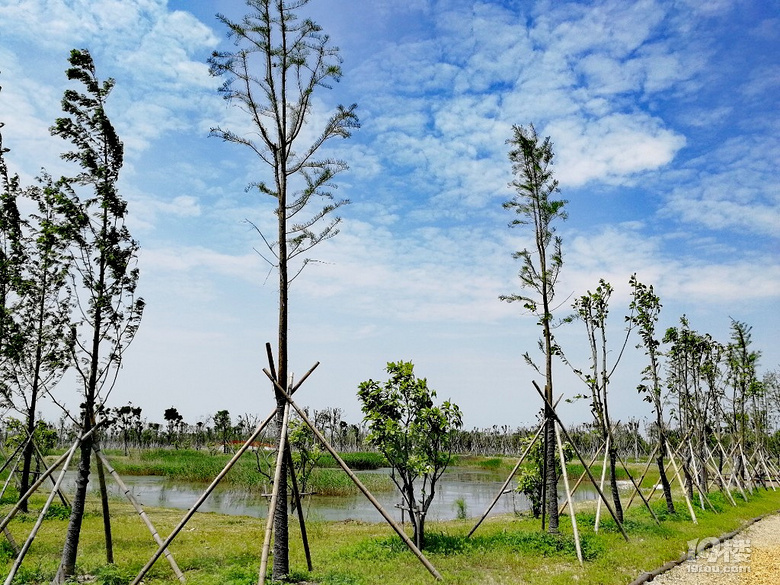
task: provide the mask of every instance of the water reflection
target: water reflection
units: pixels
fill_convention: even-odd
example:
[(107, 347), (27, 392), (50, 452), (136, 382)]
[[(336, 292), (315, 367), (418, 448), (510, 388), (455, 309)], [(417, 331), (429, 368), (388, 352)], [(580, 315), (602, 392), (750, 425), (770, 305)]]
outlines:
[[(494, 472), (479, 471), (469, 468), (454, 468), (446, 473), (439, 481), (436, 495), (428, 514), (429, 520), (448, 520), (456, 518), (458, 509), (457, 501), (463, 500), (467, 517), (479, 517), (496, 496), (506, 477)], [(163, 507), (186, 510), (190, 508), (205, 490), (206, 486), (187, 482), (174, 482), (158, 476), (123, 476), (123, 480), (142, 504), (148, 507)], [(350, 519), (368, 522), (383, 522), (381, 515), (362, 494), (348, 496), (309, 496), (303, 501), (307, 518), (314, 520), (339, 521)], [(223, 487), (218, 487), (199, 508), (199, 512), (214, 512), (223, 514), (265, 517), (267, 513), (267, 499), (259, 495)], [(524, 495), (512, 492), (503, 495), (489, 515), (507, 514), (529, 510), (530, 504)], [(402, 501), (397, 491), (373, 493), (383, 507), (396, 519), (401, 520), (401, 510), (396, 506)], [(593, 500), (598, 496), (591, 485), (580, 485), (574, 497), (575, 501)], [(117, 485), (107, 476), (110, 492), (117, 497), (124, 497)], [(69, 473), (66, 477), (65, 492), (73, 492), (74, 475)], [(97, 489), (97, 482), (90, 480), (89, 489)], [(559, 489), (560, 502), (564, 502), (565, 494)], [(377, 470), (376, 473), (389, 473), (388, 470)]]

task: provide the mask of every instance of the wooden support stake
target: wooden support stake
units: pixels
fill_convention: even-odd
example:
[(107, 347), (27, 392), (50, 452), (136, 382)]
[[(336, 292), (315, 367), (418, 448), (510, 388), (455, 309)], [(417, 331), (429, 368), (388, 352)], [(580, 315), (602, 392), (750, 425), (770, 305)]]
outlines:
[[(61, 490), (58, 491), (58, 496), (63, 505), (70, 510), (71, 506), (67, 498)], [(45, 459), (43, 454), (40, 450), (36, 443), (33, 443), (39, 461), (45, 465)], [(56, 481), (50, 477), (52, 484)]]
[(321, 443), (360, 490), (378, 511), (425, 567), (437, 580), (442, 580), (442, 577), (429, 561), (380, 504), (330, 445), (326, 439), (310, 420), (306, 414), (292, 399), (290, 395), (284, 391), (267, 369), (263, 371), (275, 385), (299, 416), (309, 427)]
[(298, 511), (299, 523), (301, 532), (301, 536), (308, 568), (309, 572), (313, 571), (313, 568), (304, 515), (301, 498), (302, 495), (299, 491), (290, 446), (288, 441), (285, 447), (285, 455), (290, 473), (294, 502)]
[[(48, 478), (60, 464), (68, 458), (70, 451), (66, 451), (48, 468), (28, 490), (25, 494), (22, 495), (6, 516), (0, 523), (0, 530), (4, 529), (10, 522), (18, 512), (21, 507), (23, 502), (27, 500)], [(74, 444), (73, 449), (77, 448), (79, 444), (100, 427), (95, 426), (83, 436), (78, 438)]]
[(522, 454), (520, 458), (493, 500), (482, 515), (479, 520), (467, 535), (468, 540), (484, 520), (503, 494), (514, 476), (538, 439), (545, 426), (545, 422), (542, 422), (539, 426), (533, 438)]
[(236, 453), (212, 482), (201, 496), (185, 515), (171, 533), (159, 546), (157, 550), (135, 578), (130, 585), (138, 585), (154, 564), (168, 547), (199, 508), (240, 457), (251, 445), (277, 413), (275, 407), (265, 420), (258, 425), (253, 433)]
[[(607, 437), (602, 469), (599, 487), (603, 491), (604, 489), (604, 485), (608, 460), (611, 432)], [(599, 499), (597, 502), (596, 514), (595, 515), (594, 532), (598, 532), (600, 521), (601, 505), (602, 501)]]
[(733, 498), (727, 486), (725, 479), (718, 468), (717, 463), (714, 459), (711, 451), (707, 445), (704, 445), (708, 455), (708, 459), (711, 463), (710, 467), (716, 474), (719, 480), (721, 486), (721, 490), (725, 493), (724, 494), (733, 506), (736, 507), (736, 503)]
[(2, 473), (16, 456), (23, 447), (25, 447), (27, 442), (26, 441), (19, 444), (13, 453), (10, 457), (6, 458), (5, 462), (0, 469), (0, 473)]
[(698, 524), (698, 522), (687, 492), (687, 487), (686, 489), (685, 483), (682, 479), (672, 451), (669, 452), (671, 462), (675, 471), (676, 476), (682, 488), (683, 495), (691, 517), (694, 524)]
[[(301, 499), (302, 494), (299, 493), (289, 441), (287, 442), (285, 448), (291, 480), (294, 500), (298, 510), (299, 523), (301, 532), (302, 541), (309, 571), (313, 571), (309, 544)], [(274, 362), (272, 347), (270, 343), (266, 343), (266, 349), (270, 372), (275, 380), (277, 377)], [(305, 380), (314, 368), (312, 368), (299, 383), (298, 386)]]
[[(159, 546), (163, 542), (159, 534), (141, 505), (135, 497), (130, 489), (123, 481), (98, 446), (94, 446), (94, 451), (108, 472), (114, 479), (119, 487), (130, 502), (146, 525), (155, 541)], [(167, 547), (163, 553), (168, 561), (178, 580), (182, 583), (186, 582), (185, 578)]]
[(43, 522), (45, 516), (64, 478), (66, 471), (80, 441), (77, 441), (69, 451), (62, 469), (53, 489), (39, 515), (38, 519), (17, 557), (3, 585), (10, 585), (12, 582), (38, 531)]
[(692, 443), (690, 440), (688, 444), (690, 456), (690, 460), (693, 467), (693, 483), (696, 487), (699, 494), (700, 504), (702, 510), (705, 510), (705, 498), (712, 508), (712, 504), (706, 496), (700, 482), (700, 476), (696, 460), (696, 456), (693, 449)]
[(283, 414), (282, 426), (280, 432), (272, 495), (270, 500), (263, 545), (262, 549), (258, 585), (264, 585), (265, 581), (273, 527), (274, 526), (275, 514), (278, 498), (284, 455), (287, 442), (287, 432), (289, 417), (290, 403), (285, 403)]
[(716, 438), (722, 457), (731, 464), (732, 470), (731, 474), (728, 479), (727, 485), (727, 489), (730, 488), (732, 480), (735, 482), (744, 500), (748, 503), (748, 497), (738, 476), (736, 468), (734, 465), (732, 455), (727, 453), (719, 438)]
[[(654, 449), (650, 456), (646, 465), (640, 477), (638, 482), (638, 486), (641, 486), (652, 463), (653, 459), (659, 448), (659, 444), (657, 444)], [(639, 491), (639, 488), (635, 484), (635, 488), (631, 495), (625, 508), (625, 510), (628, 510), (632, 503), (636, 495)], [(647, 500), (649, 505), (649, 500), (652, 496), (655, 491), (660, 484), (660, 478), (659, 481), (653, 485), (653, 488)]]
[[(576, 492), (582, 482), (587, 475), (586, 471), (583, 471), (572, 489), (572, 495)], [(606, 444), (602, 442), (597, 450), (589, 462), (589, 467), (592, 466), (595, 461), (598, 457), (605, 445)], [(568, 506), (568, 501), (565, 501), (559, 509), (559, 514), (562, 514)]]
[[(626, 464), (618, 452), (616, 452), (617, 457), (627, 475), (635, 488), (635, 492), (639, 494), (642, 500), (656, 523), (656, 524), (660, 526), (660, 522), (648, 501), (641, 492), (640, 488), (641, 484), (641, 479), (638, 485), (634, 480)], [(626, 506), (626, 510), (629, 508)]]
[(569, 487), (568, 474), (566, 467), (566, 463), (559, 431), (558, 429), (559, 425), (555, 425), (555, 431), (556, 439), (560, 461), (561, 461), (562, 473), (564, 480), (564, 485), (566, 492), (570, 510), (570, 515), (574, 536), (577, 555), (580, 565), (584, 566), (576, 517), (576, 515)]
[(574, 442), (571, 439), (556, 412), (543, 393), (535, 381), (531, 382), (539, 395), (550, 408), (551, 413), (560, 426), (561, 431), (566, 439), (570, 444), (575, 453), (587, 472), (590, 479), (610, 513), (625, 540), (628, 542), (629, 538), (622, 524), (617, 517), (612, 507), (607, 500), (602, 490), (600, 490), (588, 467), (585, 466), (585, 462)]
[(20, 454), (15, 460), (13, 467), (12, 467), (0, 493), (0, 498), (4, 495), (10, 483), (15, 476), (19, 464), (24, 454)]

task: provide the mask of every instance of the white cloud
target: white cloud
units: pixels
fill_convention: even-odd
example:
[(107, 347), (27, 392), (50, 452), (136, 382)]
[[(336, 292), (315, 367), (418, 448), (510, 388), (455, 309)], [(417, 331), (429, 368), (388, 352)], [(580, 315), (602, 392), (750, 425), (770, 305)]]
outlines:
[(672, 189), (662, 212), (665, 217), (674, 217), (684, 222), (702, 225), (714, 230), (737, 230), (743, 233), (752, 233), (777, 238), (780, 224), (780, 181), (777, 176), (775, 161), (780, 160), (780, 142), (774, 136), (754, 136), (751, 140), (740, 138), (729, 139), (704, 157), (691, 161), (688, 165), (689, 175)]
[(659, 120), (651, 118), (645, 114), (639, 113), (634, 115), (612, 114), (599, 119), (591, 120), (572, 118), (553, 121), (544, 130), (544, 134), (550, 135), (557, 147), (556, 175), (562, 185), (578, 186), (595, 179), (616, 184), (637, 173), (662, 167), (672, 160), (676, 152), (685, 145), (685, 137), (663, 127)]

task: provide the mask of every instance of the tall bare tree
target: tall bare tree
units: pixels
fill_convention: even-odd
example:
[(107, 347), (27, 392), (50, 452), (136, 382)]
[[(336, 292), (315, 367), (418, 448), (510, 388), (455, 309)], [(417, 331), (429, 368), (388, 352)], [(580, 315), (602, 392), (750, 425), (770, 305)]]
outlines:
[[(236, 47), (233, 51), (215, 52), (210, 59), (211, 74), (227, 78), (220, 90), (224, 97), (244, 112), (253, 128), (250, 132), (213, 128), (212, 135), (248, 148), (267, 169), (270, 180), (259, 180), (250, 186), (275, 201), (276, 237), (268, 238), (258, 229), (270, 253), (267, 262), (277, 269), (279, 291), (277, 381), (285, 389), (288, 381), (288, 305), (290, 284), (311, 259), (306, 254), (311, 248), (337, 234), (340, 218), (332, 214), (347, 200), (335, 200), (330, 190), (334, 176), (348, 167), (344, 161), (318, 157), (322, 147), (333, 138), (347, 138), (358, 125), (355, 105), (340, 107), (316, 129), (306, 128), (312, 113), (314, 92), (341, 78), (339, 53), (318, 25), (308, 18), (299, 19), (297, 12), (308, 4), (308, 0), (247, 0), (248, 12), (240, 22), (234, 22), (222, 15), (216, 16), (228, 29)], [(287, 523), (287, 472), (282, 469), (275, 519), (273, 578), (278, 579), (289, 573)], [(285, 399), (277, 393), (277, 426), (281, 430)]]
[[(572, 367), (573, 371), (583, 380), (590, 390), (591, 411), (602, 439), (608, 446), (611, 491), (616, 515), (619, 521), (623, 522), (623, 512), (618, 489), (616, 473), (617, 446), (613, 436), (612, 424), (609, 412), (609, 382), (623, 354), (631, 329), (630, 324), (622, 348), (616, 356), (612, 365), (608, 364), (607, 329), (607, 322), (609, 311), (609, 302), (614, 288), (602, 278), (595, 290), (579, 297), (574, 303), (575, 314), (564, 321), (570, 321), (576, 319), (582, 321), (585, 326), (590, 354), (590, 366), (586, 371)], [(569, 364), (562, 351), (560, 356)]]
[[(530, 294), (501, 295), (500, 299), (509, 302), (521, 302), (523, 307), (538, 318), (537, 324), (542, 328), (541, 348), (545, 358), (543, 370), (534, 364), (529, 354), (525, 354), (526, 361), (545, 377), (544, 393), (550, 406), (553, 402), (553, 357), (557, 352), (552, 330), (552, 304), (555, 294), (555, 288), (563, 262), (561, 238), (555, 235), (554, 221), (567, 219), (564, 207), (567, 201), (554, 198), (558, 190), (558, 183), (553, 177), (552, 163), (554, 154), (549, 136), (540, 142), (534, 127), (513, 126), (513, 136), (508, 142), (511, 148), (509, 155), (515, 179), (510, 185), (517, 191), (512, 200), (504, 203), (504, 208), (514, 211), (516, 216), (509, 226), (531, 225), (534, 233), (534, 246), (514, 253), (514, 257), (522, 262), (519, 277), (523, 288), (529, 290)], [(558, 532), (558, 514), (555, 425), (550, 407), (545, 405), (545, 486), (550, 532)]]

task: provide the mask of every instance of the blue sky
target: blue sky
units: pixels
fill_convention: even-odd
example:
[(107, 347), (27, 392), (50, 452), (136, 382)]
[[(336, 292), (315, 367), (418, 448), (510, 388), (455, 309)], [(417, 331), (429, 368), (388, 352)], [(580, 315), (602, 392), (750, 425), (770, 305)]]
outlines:
[[(780, 3), (776, 0), (533, 2), (453, 0), (313, 0), (306, 10), (341, 49), (344, 77), (333, 89), (316, 94), (312, 120), (321, 120), (334, 105), (357, 103), (362, 126), (351, 139), (331, 144), (328, 152), (349, 162), (350, 170), (338, 176), (339, 194), (353, 202), (342, 210), (342, 233), (311, 253), (316, 260), (294, 283), (291, 300), (291, 369), (301, 375), (317, 360), (322, 364), (299, 393), (299, 401), (315, 408), (339, 406), (350, 423), (361, 419), (355, 390), (361, 380), (382, 378), (386, 361), (412, 360), (441, 398), (451, 398), (463, 408), (466, 427), (531, 424), (539, 405), (521, 354), (535, 351), (538, 329), (520, 307), (499, 302), (498, 295), (519, 292), (514, 251), (529, 246), (530, 231), (506, 227), (512, 218), (500, 205), (512, 196), (506, 141), (514, 124), (531, 124), (553, 141), (562, 196), (568, 200), (569, 220), (559, 225), (565, 263), (557, 293), (563, 317), (574, 299), (605, 278), (614, 285), (611, 340), (617, 353), (629, 300), (627, 282), (632, 273), (655, 287), (664, 305), (659, 331), (688, 315), (692, 328), (726, 342), (731, 317), (751, 324), (763, 371), (780, 366), (779, 328), (780, 142)], [(215, 92), (220, 81), (209, 77), (206, 59), (212, 50), (231, 47), (214, 13), (240, 19), (245, 5), (237, 1), (95, 0), (0, 0), (0, 110), (8, 162), (28, 184), (43, 166), (55, 176), (69, 171), (58, 157), (67, 145), (47, 132), (59, 112), (69, 49), (89, 47), (101, 76), (117, 79), (108, 111), (127, 148), (120, 189), (130, 204), (130, 229), (141, 246), (141, 290), (148, 308), (110, 403), (114, 406), (134, 402), (150, 420), (161, 420), (164, 409), (174, 405), (191, 424), (225, 407), (233, 414), (268, 412), (273, 402), (265, 376), (264, 342), (276, 340), (276, 285), (255, 249), (263, 244), (245, 220), (271, 225), (273, 203), (245, 190), (245, 185), (269, 176), (241, 147), (207, 137), (213, 125), (249, 132), (248, 123)], [(651, 416), (635, 389), (644, 360), (633, 339), (613, 381), (613, 419)], [(573, 363), (586, 366), (582, 324), (559, 329), (559, 339)], [(559, 364), (556, 391), (570, 398), (585, 388)], [(589, 418), (585, 404), (564, 405), (565, 418), (574, 423)], [(79, 405), (68, 379), (57, 392), (70, 407)]]

